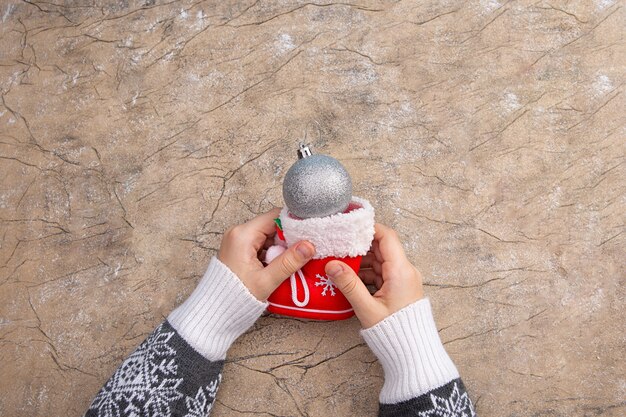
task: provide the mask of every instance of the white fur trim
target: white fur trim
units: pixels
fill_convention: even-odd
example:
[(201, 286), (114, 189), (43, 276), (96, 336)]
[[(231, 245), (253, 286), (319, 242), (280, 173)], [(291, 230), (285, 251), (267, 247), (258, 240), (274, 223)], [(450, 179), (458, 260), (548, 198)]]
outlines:
[(329, 257), (352, 257), (365, 255), (369, 250), (374, 234), (374, 209), (367, 200), (354, 196), (351, 203), (356, 203), (361, 206), (347, 213), (341, 213), (320, 218), (296, 219), (289, 216), (287, 207), (283, 207), (280, 216), (281, 224), (286, 242), (289, 247), (301, 240), (307, 240), (315, 246), (316, 252), (313, 258), (318, 259)]

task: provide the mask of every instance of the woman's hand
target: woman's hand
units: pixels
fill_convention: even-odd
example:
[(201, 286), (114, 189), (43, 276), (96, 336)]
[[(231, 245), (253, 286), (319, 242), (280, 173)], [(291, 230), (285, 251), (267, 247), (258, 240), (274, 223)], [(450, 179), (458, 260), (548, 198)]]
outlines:
[(255, 297), (264, 302), (274, 290), (286, 279), (307, 263), (315, 253), (315, 248), (310, 242), (306, 241), (299, 242), (288, 249), (265, 267), (261, 261), (266, 249), (272, 245), (275, 232), (275, 226), (274, 219), (279, 216), (280, 208), (276, 208), (254, 218), (246, 223), (229, 228), (224, 234), (217, 258), (232, 270)]
[[(371, 250), (363, 257), (358, 277), (348, 265), (340, 261), (331, 261), (326, 265), (325, 270), (327, 274), (352, 305), (356, 315), (365, 329), (373, 326), (390, 315), (423, 297), (422, 278), (420, 272), (408, 261), (398, 236), (394, 230), (381, 224), (376, 224), (374, 239)], [(374, 294), (370, 294), (365, 284), (375, 286), (377, 290)]]

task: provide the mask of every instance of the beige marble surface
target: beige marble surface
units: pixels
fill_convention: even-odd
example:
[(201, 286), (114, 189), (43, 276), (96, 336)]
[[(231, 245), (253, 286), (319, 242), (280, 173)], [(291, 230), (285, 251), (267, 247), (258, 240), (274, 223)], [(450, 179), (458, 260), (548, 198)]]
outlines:
[[(626, 9), (620, 1), (427, 1), (316, 3), (289, 1), (78, 1), (0, 0), (0, 239), (0, 416), (79, 416), (118, 364), (193, 289), (228, 226), (281, 203), (281, 180), (306, 129), (316, 150), (339, 158), (353, 175), (355, 194), (369, 199), (376, 208), (378, 220), (397, 228), (412, 260), (422, 270), (444, 343), (457, 365), (482, 416), (623, 416), (626, 412), (625, 290), (625, 33)], [(382, 370), (358, 335), (358, 322), (319, 323), (267, 316), (233, 346), (213, 416), (375, 416)]]

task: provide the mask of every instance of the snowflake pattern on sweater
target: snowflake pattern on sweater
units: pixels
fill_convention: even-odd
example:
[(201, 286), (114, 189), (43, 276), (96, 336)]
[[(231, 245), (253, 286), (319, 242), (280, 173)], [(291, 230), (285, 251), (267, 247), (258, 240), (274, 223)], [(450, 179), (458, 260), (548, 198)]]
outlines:
[(379, 417), (475, 417), (477, 416), (472, 403), (461, 379), (457, 378), (443, 385), (421, 395), (405, 401), (393, 404), (380, 404)]
[[(210, 361), (202, 356), (188, 344), (166, 320), (126, 359), (96, 396), (85, 416), (90, 417), (154, 416), (165, 417), (207, 417), (211, 412), (222, 377), (221, 372), (225, 361)], [(394, 404), (380, 404), (379, 417), (476, 417), (472, 403), (461, 380), (457, 378), (446, 384), (412, 399)]]
[[(96, 396), (86, 413), (86, 417), (156, 416), (165, 417), (207, 417), (212, 411), (221, 377), (224, 360), (210, 360), (198, 352), (166, 319), (146, 339), (120, 366)], [(456, 369), (450, 364), (454, 371), (449, 373), (457, 376), (444, 376), (441, 382), (432, 385), (428, 391), (407, 400), (393, 403), (380, 403), (379, 417), (475, 417), (476, 413)], [(415, 322), (408, 319), (406, 314), (396, 316), (400, 324), (395, 339), (387, 339), (396, 348), (382, 358), (393, 362), (401, 360), (405, 362), (415, 354), (425, 351), (424, 346), (437, 346), (440, 341), (430, 311), (430, 305), (427, 301), (414, 303), (413, 311), (419, 311), (429, 330), (418, 339), (406, 337), (412, 334), (411, 326), (416, 326)], [(332, 297), (334, 289), (330, 280), (318, 276), (320, 291)], [(441, 368), (437, 361), (430, 361), (427, 355), (421, 357), (420, 366)], [(396, 346), (411, 341), (419, 345), (415, 348), (404, 351)], [(376, 352), (380, 349), (369, 335), (365, 342)], [(393, 333), (393, 329), (375, 328), (377, 332)], [(202, 342), (211, 343), (215, 338), (208, 337)]]
[[(111, 417), (134, 416), (150, 416), (169, 417), (173, 416), (196, 417), (204, 417), (208, 415), (213, 404), (221, 378), (221, 368), (224, 362), (211, 362), (203, 358), (188, 345), (169, 324), (166, 320), (127, 358), (95, 397), (85, 416)], [(206, 366), (203, 372), (195, 367)]]
[[(210, 361), (202, 356), (188, 344), (166, 320), (127, 358), (95, 397), (85, 417), (137, 417), (141, 416), (176, 417), (206, 417), (211, 413), (221, 379), (221, 371), (225, 361)], [(461, 380), (457, 378), (444, 385), (409, 400), (393, 404), (380, 404), (379, 417), (476, 417), (472, 403)]]
[(468, 393), (463, 390), (462, 394), (457, 383), (454, 382), (452, 391), (448, 397), (444, 396), (440, 397), (434, 394), (430, 394), (430, 399), (432, 402), (432, 408), (428, 410), (419, 412), (419, 417), (476, 417), (473, 406), (467, 394)]
[(194, 398), (190, 397), (186, 397), (185, 402), (188, 410), (184, 417), (205, 417), (209, 415), (211, 409), (216, 396), (218, 386), (221, 381), (221, 373), (217, 379), (207, 386), (205, 387), (200, 387)]

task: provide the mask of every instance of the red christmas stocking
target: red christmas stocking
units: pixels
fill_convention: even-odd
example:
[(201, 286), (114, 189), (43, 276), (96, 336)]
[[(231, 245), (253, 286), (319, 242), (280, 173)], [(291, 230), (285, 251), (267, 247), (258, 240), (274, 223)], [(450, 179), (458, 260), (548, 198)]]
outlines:
[(268, 299), (270, 312), (289, 316), (321, 320), (339, 320), (348, 318), (354, 315), (353, 309), (345, 297), (325, 274), (325, 264), (332, 260), (339, 259), (347, 264), (358, 274), (362, 256), (368, 252), (374, 235), (374, 210), (367, 200), (355, 196), (349, 206), (343, 213), (321, 218), (300, 219), (290, 214), (287, 208), (283, 208), (277, 221), (277, 245), (270, 247), (265, 258), (267, 264), (287, 248), (301, 240), (307, 240), (314, 244), (316, 251), (314, 258), (279, 286), (275, 292)]

